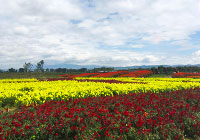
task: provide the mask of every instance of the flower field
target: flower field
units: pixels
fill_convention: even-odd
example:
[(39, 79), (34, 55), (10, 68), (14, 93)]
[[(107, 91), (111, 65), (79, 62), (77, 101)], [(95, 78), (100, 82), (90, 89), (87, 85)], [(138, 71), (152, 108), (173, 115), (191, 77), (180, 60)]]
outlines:
[(200, 73), (192, 73), (182, 72), (178, 72), (180, 73), (176, 73), (172, 74), (172, 77), (175, 78), (200, 78)]
[(138, 71), (131, 72), (125, 71), (118, 71), (112, 72), (98, 73), (100, 72), (96, 73), (84, 73), (76, 75), (68, 75), (70, 74), (60, 75), (60, 76), (69, 78), (82, 77), (108, 77), (106, 78), (111, 77), (147, 77), (153, 74), (153, 72), (148, 70), (140, 70)]
[[(40, 81), (36, 79), (8, 79), (0, 80), (0, 105), (3, 109), (0, 114), (0, 139), (53, 139), (87, 139), (99, 139), (103, 140), (110, 139), (139, 139), (200, 139), (200, 79), (184, 78), (144, 78), (122, 77), (109, 78), (101, 77), (74, 77), (74, 79), (69, 79), (54, 81)], [(6, 107), (15, 107), (16, 111), (9, 111)]]
[[(37, 104), (41, 104), (47, 101), (57, 101), (61, 100), (66, 101), (70, 99), (90, 97), (105, 96), (111, 96), (118, 95), (122, 94), (147, 92), (158, 93), (195, 88), (200, 86), (200, 82), (194, 80), (189, 78), (187, 79), (180, 79), (182, 80), (177, 79), (157, 78), (100, 78), (93, 77), (89, 78), (78, 78), (73, 80), (55, 81), (38, 81), (33, 79), (20, 81), (15, 79), (13, 83), (9, 80), (4, 80), (0, 81), (0, 105), (4, 107), (8, 105), (15, 106), (29, 105), (33, 103)], [(119, 83), (114, 82), (112, 80), (119, 81)], [(105, 80), (101, 82), (97, 80)], [(87, 81), (86, 79), (91, 80), (93, 81)]]

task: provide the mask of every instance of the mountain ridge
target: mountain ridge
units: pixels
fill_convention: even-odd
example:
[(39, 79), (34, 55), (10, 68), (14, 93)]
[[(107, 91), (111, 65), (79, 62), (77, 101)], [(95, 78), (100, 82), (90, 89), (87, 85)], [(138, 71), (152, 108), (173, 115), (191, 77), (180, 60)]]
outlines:
[[(46, 65), (44, 66), (45, 70), (47, 68), (52, 69), (61, 68), (74, 69), (78, 69), (85, 68), (90, 69), (104, 67), (109, 67), (111, 66), (107, 66), (93, 65), (84, 65), (68, 64), (59, 64), (55, 65)], [(186, 65), (140, 65), (132, 66), (116, 67), (111, 67), (113, 68), (117, 70), (124, 69), (137, 69), (139, 68), (146, 69), (144, 68), (148, 69), (154, 67), (156, 68), (160, 66), (167, 67), (182, 67), (187, 66), (185, 67), (194, 66), (200, 67), (200, 64), (188, 64)]]

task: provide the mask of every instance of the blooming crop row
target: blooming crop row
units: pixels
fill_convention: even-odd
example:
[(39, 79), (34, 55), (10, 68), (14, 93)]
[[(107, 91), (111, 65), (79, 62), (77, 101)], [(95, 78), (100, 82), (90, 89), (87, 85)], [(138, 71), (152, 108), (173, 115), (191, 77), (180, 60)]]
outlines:
[(182, 72), (178, 72), (180, 73), (176, 73), (172, 74), (172, 77), (175, 78), (185, 78), (183, 77), (188, 78), (200, 78), (200, 73), (192, 73)]
[(144, 82), (135, 82), (121, 81), (113, 79), (110, 80), (106, 79), (101, 79), (103, 80), (97, 79), (72, 79), (80, 82), (97, 82), (110, 83), (110, 84), (115, 83), (123, 84), (124, 82), (124, 84), (126, 83), (130, 83), (143, 84), (147, 84)]
[(200, 101), (200, 88), (193, 89), (195, 90), (176, 91), (168, 93), (157, 94), (153, 93), (142, 93), (138, 94), (134, 93), (103, 97), (92, 97), (70, 100), (66, 102), (62, 101), (50, 101), (38, 106), (32, 105), (23, 107), (15, 113), (5, 112), (0, 114), (0, 139), (44, 139), (98, 139), (102, 140), (121, 139), (125, 140), (136, 139), (167, 139), (180, 140), (184, 138), (197, 139), (200, 137), (200, 115), (199, 117), (200, 107), (199, 105)]
[(115, 71), (117, 72), (113, 72), (101, 73), (97, 75), (91, 77), (118, 77), (118, 76), (129, 72), (127, 71)]
[(60, 76), (69, 78), (82, 77), (145, 77), (149, 76), (153, 74), (153, 72), (148, 70), (142, 70), (133, 72), (123, 71), (117, 71), (113, 72), (99, 73), (84, 73), (76, 75), (71, 75), (67, 74), (63, 75), (58, 75)]
[(57, 75), (63, 77), (68, 77), (72, 75), (73, 74), (65, 74), (63, 75)]
[(82, 77), (87, 77), (94, 76), (99, 74), (101, 73), (81, 73), (83, 74), (74, 75), (68, 74), (60, 75), (58, 76), (69, 78)]
[(139, 70), (141, 71), (130, 72), (127, 74), (121, 75), (118, 77), (145, 77), (149, 76), (153, 74), (153, 72), (148, 70)]
[[(62, 81), (44, 81), (24, 82), (18, 83), (20, 82), (2, 83), (0, 81), (0, 106), (5, 107), (3, 106), (9, 105), (13, 106), (18, 105), (24, 105), (22, 104), (28, 105), (33, 103), (40, 104), (44, 103), (44, 102), (53, 100), (58, 101), (62, 100), (66, 101), (72, 98), (79, 98), (103, 96), (110, 96), (122, 94), (135, 93), (150, 92), (157, 93), (168, 92), (177, 90), (188, 89), (198, 87), (200, 87), (200, 82), (196, 82), (198, 79), (190, 79), (186, 82), (181, 80), (188, 80), (184, 78), (180, 80), (175, 78), (171, 79), (163, 78), (113, 78), (118, 81), (124, 81), (122, 82), (116, 83), (116, 81), (110, 80), (109, 82), (103, 81), (99, 82), (89, 81), (78, 81), (74, 80)], [(93, 79), (105, 79), (103, 78), (99, 78), (93, 77)], [(112, 78), (104, 78), (108, 80)], [(18, 79), (14, 81), (19, 81)]]
[(186, 78), (200, 78), (200, 74), (199, 76), (186, 76)]
[(77, 75), (73, 75), (69, 76), (69, 78), (80, 77), (87, 77), (94, 76), (99, 74), (101, 73), (84, 73)]
[(107, 77), (109, 78), (101, 77), (77, 77), (72, 80), (81, 80), (79, 79), (86, 80), (84, 79), (93, 80), (116, 80), (120, 81), (133, 82), (145, 82), (149, 83), (162, 81), (160, 82), (200, 82), (200, 79), (186, 78), (145, 78), (129, 77), (113, 77), (111, 78)]
[(41, 81), (65, 81), (63, 80), (67, 81), (66, 80), (82, 82), (96, 82), (111, 83), (109, 84), (114, 83), (122, 83), (120, 84), (125, 83), (135, 83), (142, 84), (146, 84), (145, 82), (141, 82), (129, 81), (121, 81), (120, 79), (120, 81), (116, 79), (110, 79), (110, 80), (106, 78), (107, 79), (103, 78), (105, 79), (98, 78), (94, 78), (82, 77), (77, 77), (71, 78), (68, 77), (64, 78), (48, 78), (45, 80), (38, 80)]

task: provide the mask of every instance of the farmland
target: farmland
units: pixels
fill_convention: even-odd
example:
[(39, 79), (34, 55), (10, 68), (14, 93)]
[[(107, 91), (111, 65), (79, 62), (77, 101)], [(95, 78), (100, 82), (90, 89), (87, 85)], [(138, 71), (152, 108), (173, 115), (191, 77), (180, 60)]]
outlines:
[[(103, 139), (178, 139), (199, 139), (200, 135), (200, 79), (188, 78), (143, 78), (153, 74), (148, 71), (133, 72), (121, 71), (120, 72), (100, 73), (88, 73), (76, 75), (59, 75), (64, 78), (57, 79), (53, 78), (41, 79), (4, 79), (0, 80), (0, 104), (1, 108), (0, 121), (0, 139)], [(14, 108), (14, 111), (10, 111), (10, 108)]]
[(200, 0), (92, 0), (0, 0), (0, 56), (0, 140), (200, 140), (200, 21), (198, 17), (200, 13)]

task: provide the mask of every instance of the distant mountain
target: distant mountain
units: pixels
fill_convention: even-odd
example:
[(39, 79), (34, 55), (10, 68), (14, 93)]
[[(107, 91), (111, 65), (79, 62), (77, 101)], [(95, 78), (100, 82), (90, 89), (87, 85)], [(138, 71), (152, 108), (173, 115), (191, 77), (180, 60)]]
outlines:
[[(45, 65), (44, 68), (48, 68), (52, 69), (50, 68), (54, 69), (59, 68), (76, 69), (85, 68), (90, 69), (104, 67), (110, 67), (108, 66), (92, 65), (83, 65), (67, 64), (58, 64), (56, 65)], [(162, 65), (160, 65), (142, 65), (138, 66), (134, 66), (118, 67), (114, 67), (115, 70), (128, 69), (139, 69), (137, 68), (148, 69), (154, 67), (156, 68), (160, 66)], [(182, 67), (186, 66), (187, 67), (192, 66), (196, 66), (200, 67), (200, 64), (196, 64), (192, 65), (188, 64), (186, 65), (163, 65), (161, 66), (166, 67)]]
[(186, 67), (195, 66), (200, 67), (200, 64), (188, 64), (186, 65), (172, 65), (172, 67)]
[[(67, 64), (62, 64), (50, 65), (46, 65), (45, 63), (44, 68), (45, 70), (46, 68), (53, 69), (61, 68), (74, 69), (79, 69), (84, 68), (91, 69), (105, 67), (109, 67), (109, 66), (93, 65), (83, 65)], [(162, 65), (138, 65), (136, 66), (132, 66), (118, 67), (114, 67), (115, 70), (121, 70), (136, 69), (140, 68), (145, 69), (149, 69), (153, 67), (157, 68)], [(200, 64), (189, 64), (185, 65), (163, 65), (161, 66), (168, 67), (186, 67), (195, 66), (200, 67)], [(0, 69), (0, 72), (3, 72), (9, 70), (7, 69)], [(34, 69), (36, 68), (36, 65), (33, 65)]]
[[(133, 66), (119, 67), (115, 67), (116, 70), (125, 69), (139, 69), (137, 68), (148, 69), (154, 67), (156, 68), (161, 65), (140, 65), (142, 66)], [(162, 65), (164, 67), (168, 67), (171, 65)]]
[(185, 67), (195, 66), (200, 67), (200, 64), (196, 64), (190, 65), (192, 64), (189, 64), (185, 65), (148, 65), (134, 66), (120, 67), (115, 67), (116, 70), (125, 69), (136, 69), (140, 68), (144, 69), (148, 69), (153, 67), (158, 68), (159, 66), (168, 67), (183, 67), (187, 66)]
[(51, 69), (61, 68), (74, 69), (87, 68), (88, 69), (99, 68), (103, 66), (93, 65), (82, 65), (68, 64), (58, 64), (56, 65), (45, 65), (44, 68), (48, 68), (50, 69), (53, 68)]

